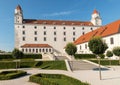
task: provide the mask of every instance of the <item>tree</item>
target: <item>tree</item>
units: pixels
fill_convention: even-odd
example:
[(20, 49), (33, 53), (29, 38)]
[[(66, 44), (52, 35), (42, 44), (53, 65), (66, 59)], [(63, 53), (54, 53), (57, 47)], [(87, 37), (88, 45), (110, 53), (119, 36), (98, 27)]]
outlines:
[(17, 59), (22, 58), (24, 54), (23, 53), (23, 52), (15, 48), (12, 52), (13, 57)]
[(72, 43), (68, 43), (65, 48), (65, 50), (67, 54), (72, 56), (73, 55), (75, 54), (77, 50), (76, 46)]
[(113, 51), (113, 54), (119, 57), (119, 65), (120, 63), (120, 47), (114, 47), (112, 51)]
[(108, 47), (106, 43), (104, 42), (103, 41), (101, 37), (94, 37), (91, 39), (90, 40), (88, 43), (89, 48), (92, 52), (93, 53), (98, 57), (99, 57), (98, 61), (99, 63), (99, 69), (100, 79), (101, 81), (101, 71), (100, 62), (100, 58), (99, 55), (104, 53), (105, 51)]
[[(113, 55), (113, 53), (112, 52), (108, 50), (106, 53), (107, 58), (108, 57), (112, 57)], [(111, 66), (111, 61), (109, 63)]]

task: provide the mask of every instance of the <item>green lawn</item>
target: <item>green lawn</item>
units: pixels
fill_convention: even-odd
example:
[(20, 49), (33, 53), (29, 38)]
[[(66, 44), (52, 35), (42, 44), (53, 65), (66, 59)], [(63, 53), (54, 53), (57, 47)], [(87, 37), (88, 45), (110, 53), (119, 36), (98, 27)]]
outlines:
[[(36, 68), (49, 69), (54, 69), (57, 70), (55, 69), (62, 70), (67, 70), (66, 66), (65, 61), (40, 61), (26, 60), (22, 60), (21, 62), (17, 62), (17, 67), (20, 68)], [(10, 61), (0, 61), (0, 69), (7, 69), (16, 68), (16, 62)]]
[[(100, 61), (101, 65), (119, 65), (119, 60), (102, 60)], [(98, 63), (98, 60), (89, 60), (95, 63)]]

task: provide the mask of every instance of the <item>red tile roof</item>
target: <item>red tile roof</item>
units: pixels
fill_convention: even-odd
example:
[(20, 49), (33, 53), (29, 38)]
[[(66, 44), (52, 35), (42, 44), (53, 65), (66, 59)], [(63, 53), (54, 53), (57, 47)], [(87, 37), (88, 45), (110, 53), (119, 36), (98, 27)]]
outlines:
[(93, 14), (99, 14), (99, 12), (95, 9), (93, 12)]
[(47, 44), (25, 44), (20, 47), (25, 48), (29, 48), (29, 47), (33, 48), (38, 47), (36, 48), (41, 47), (53, 48), (49, 45)]
[(99, 28), (91, 32), (87, 33), (86, 34), (81, 36), (73, 43), (77, 44), (75, 45), (87, 42), (93, 37), (96, 36), (106, 37), (117, 33), (120, 32), (120, 20), (113, 22), (105, 26)]
[(22, 10), (20, 5), (19, 5), (15, 8), (18, 10)]
[(23, 22), (23, 24), (41, 24), (54, 25), (74, 25), (87, 26), (93, 26), (93, 25), (89, 20), (88, 22), (86, 21), (87, 22), (83, 21), (70, 21), (56, 20), (43, 20), (29, 19), (24, 19)]

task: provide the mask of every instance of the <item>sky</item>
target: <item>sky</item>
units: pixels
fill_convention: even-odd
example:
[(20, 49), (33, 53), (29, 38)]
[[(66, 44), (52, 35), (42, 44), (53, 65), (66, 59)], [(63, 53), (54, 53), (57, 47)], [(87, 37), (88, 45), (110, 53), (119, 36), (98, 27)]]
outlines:
[(8, 51), (12, 51), (14, 48), (14, 11), (17, 5), (19, 4), (22, 8), (23, 11), (23, 15), (25, 19), (35, 19), (60, 20), (69, 20), (86, 21), (90, 21), (91, 17), (91, 15), (94, 9), (98, 10), (100, 13), (103, 23), (103, 25), (110, 24), (108, 23), (113, 22), (119, 19), (120, 19), (120, 0), (0, 0), (0, 50)]

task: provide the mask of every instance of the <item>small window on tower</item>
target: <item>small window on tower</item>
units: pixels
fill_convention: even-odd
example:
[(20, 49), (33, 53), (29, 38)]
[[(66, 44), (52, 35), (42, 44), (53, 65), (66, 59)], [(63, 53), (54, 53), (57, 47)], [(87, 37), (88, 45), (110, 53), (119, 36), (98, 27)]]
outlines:
[(36, 29), (37, 27), (38, 26), (33, 27)]
[(22, 27), (25, 28), (25, 26)]

